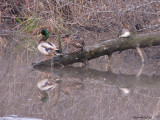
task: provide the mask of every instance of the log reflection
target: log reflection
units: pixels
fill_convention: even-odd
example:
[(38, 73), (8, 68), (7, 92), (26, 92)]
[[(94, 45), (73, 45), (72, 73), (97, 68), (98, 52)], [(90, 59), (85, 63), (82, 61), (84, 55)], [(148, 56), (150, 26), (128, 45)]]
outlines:
[(94, 80), (94, 81), (108, 85), (116, 86), (122, 88), (126, 88), (130, 87), (137, 88), (135, 87), (146, 88), (159, 87), (160, 85), (159, 76), (152, 76), (142, 75), (138, 77), (135, 75), (116, 74), (115, 74), (110, 71), (100, 71), (88, 68), (82, 67), (76, 67), (68, 66), (61, 69), (54, 69), (50, 67), (45, 67), (38, 69), (34, 69), (42, 72), (46, 72), (49, 73), (53, 75), (57, 75), (62, 77), (63, 78), (68, 78), (66, 77), (72, 78), (76, 78), (80, 80), (81, 81), (88, 78), (90, 80)]

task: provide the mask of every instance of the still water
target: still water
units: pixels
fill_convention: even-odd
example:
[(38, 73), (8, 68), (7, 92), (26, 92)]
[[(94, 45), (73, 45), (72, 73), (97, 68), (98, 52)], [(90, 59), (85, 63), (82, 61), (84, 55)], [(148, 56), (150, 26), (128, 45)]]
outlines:
[[(144, 67), (140, 76), (136, 77), (137, 74), (141, 66), (140, 58), (136, 52), (132, 50), (125, 51), (121, 53), (116, 53), (112, 56), (111, 69), (108, 71), (107, 57), (105, 56), (91, 61), (88, 68), (82, 67), (78, 64), (58, 69), (49, 67), (38, 69), (33, 69), (30, 65), (34, 62), (44, 59), (44, 56), (36, 52), (31, 51), (23, 47), (17, 47), (17, 45), (8, 43), (5, 47), (1, 47), (0, 64), (0, 120), (50, 120), (134, 120), (145, 119), (160, 120), (160, 71), (160, 59), (159, 54), (160, 50), (156, 47), (151, 50), (149, 48), (144, 50), (146, 59)], [(45, 88), (46, 85), (49, 88)]]

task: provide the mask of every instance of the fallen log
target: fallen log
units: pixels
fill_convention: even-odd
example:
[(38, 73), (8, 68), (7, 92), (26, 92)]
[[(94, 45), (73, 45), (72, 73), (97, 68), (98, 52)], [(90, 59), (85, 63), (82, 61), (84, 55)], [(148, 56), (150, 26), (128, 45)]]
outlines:
[(81, 51), (74, 53), (70, 53), (53, 57), (52, 59), (38, 62), (32, 64), (33, 68), (34, 67), (51, 66), (57, 64), (57, 63), (65, 66), (66, 65), (72, 64), (78, 62), (83, 62), (88, 61), (95, 58), (105, 55), (106, 55), (110, 56), (113, 53), (117, 51), (121, 51), (129, 49), (135, 49), (138, 47), (143, 48), (145, 47), (156, 46), (160, 45), (160, 32), (153, 32), (155, 33), (150, 33), (138, 35), (132, 35), (131, 37), (127, 38), (117, 38), (109, 40), (107, 40), (103, 42), (99, 43), (87, 48), (83, 51)]

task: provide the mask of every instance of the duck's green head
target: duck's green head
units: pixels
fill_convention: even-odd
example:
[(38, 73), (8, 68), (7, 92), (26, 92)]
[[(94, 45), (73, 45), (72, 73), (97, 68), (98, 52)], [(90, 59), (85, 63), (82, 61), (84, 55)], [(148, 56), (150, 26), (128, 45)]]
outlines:
[(46, 29), (42, 29), (41, 33), (44, 37), (45, 40), (48, 39), (49, 35), (49, 33)]

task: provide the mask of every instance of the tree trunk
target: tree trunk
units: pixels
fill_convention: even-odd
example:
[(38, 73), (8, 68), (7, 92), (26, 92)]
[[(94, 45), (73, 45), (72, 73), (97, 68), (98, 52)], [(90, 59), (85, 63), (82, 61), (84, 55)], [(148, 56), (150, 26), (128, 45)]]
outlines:
[(129, 49), (134, 49), (137, 47), (143, 48), (146, 47), (155, 46), (160, 45), (160, 32), (153, 32), (155, 33), (140, 34), (142, 35), (132, 36), (128, 38), (119, 38), (108, 40), (105, 41), (87, 48), (85, 50), (77, 52), (78, 53), (70, 53), (54, 57), (52, 59), (38, 62), (36, 63), (32, 63), (33, 67), (50, 66), (54, 65), (55, 64), (59, 63), (65, 66), (66, 65), (72, 64), (78, 62), (83, 62), (88, 61), (95, 58), (105, 55), (109, 55), (109, 57), (113, 53), (117, 51), (121, 51)]

